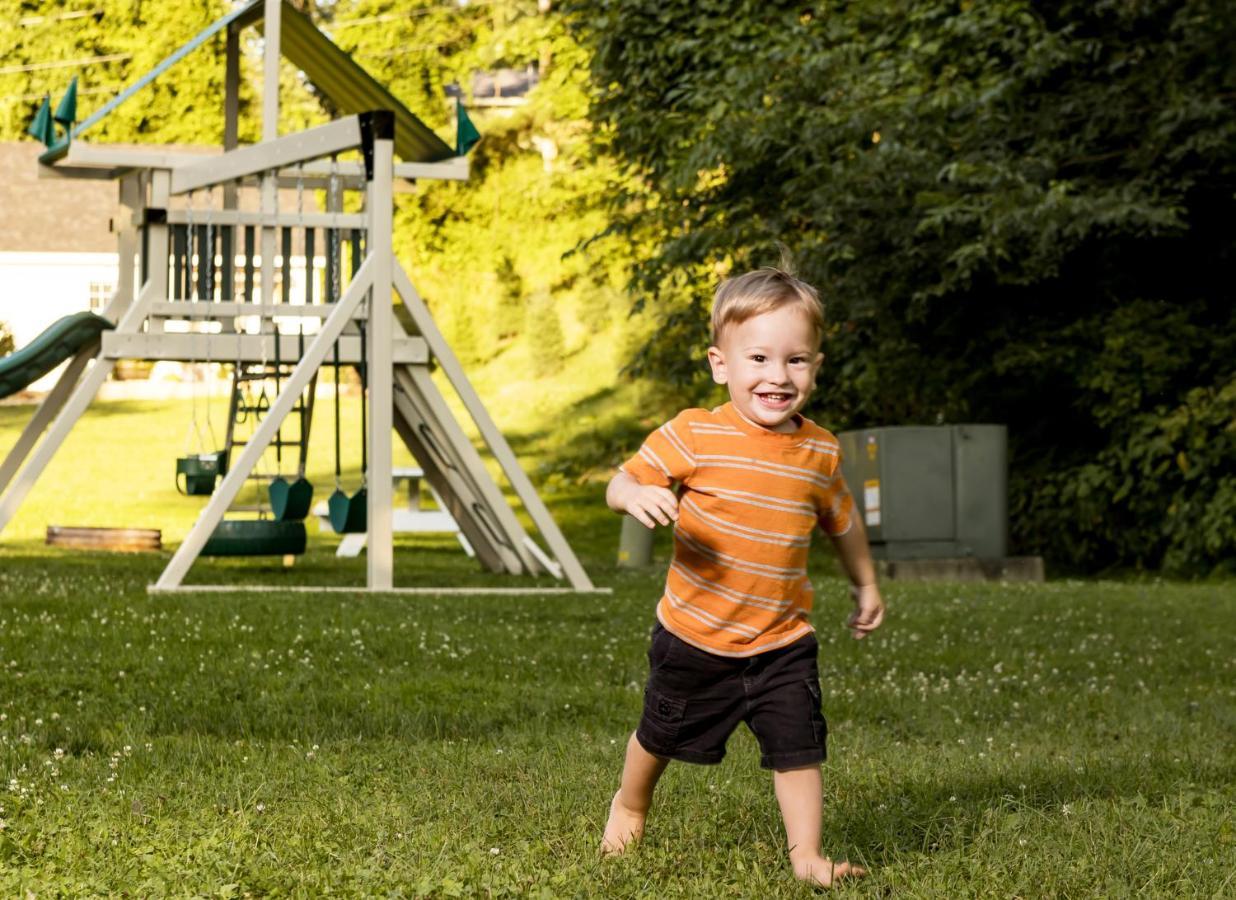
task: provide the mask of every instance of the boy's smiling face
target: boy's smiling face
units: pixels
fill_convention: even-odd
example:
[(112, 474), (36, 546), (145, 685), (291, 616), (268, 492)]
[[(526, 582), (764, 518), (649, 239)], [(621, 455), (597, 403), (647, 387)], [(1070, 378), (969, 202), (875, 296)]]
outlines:
[(788, 433), (798, 429), (793, 419), (809, 398), (823, 355), (818, 349), (818, 338), (806, 313), (797, 307), (788, 305), (754, 316), (746, 321), (726, 325), (717, 344), (709, 348), (708, 357), (715, 383), (726, 385), (735, 408), (748, 422), (773, 431)]

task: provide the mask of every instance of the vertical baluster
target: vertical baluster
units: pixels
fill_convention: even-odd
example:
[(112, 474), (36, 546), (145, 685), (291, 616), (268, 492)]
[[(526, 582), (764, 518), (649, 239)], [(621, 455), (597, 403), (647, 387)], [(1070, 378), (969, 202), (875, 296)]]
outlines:
[(210, 280), (209, 249), (206, 244), (207, 226), (203, 225), (194, 225), (194, 240), (197, 250), (197, 290), (199, 299), (207, 301), (211, 298), (210, 289)]
[(305, 228), (305, 251), (306, 283), (305, 304), (310, 305), (314, 304), (317, 288), (317, 284), (315, 264), (315, 228)]
[(221, 300), (230, 301), (235, 298), (235, 280), (234, 263), (235, 225), (225, 225), (216, 229), (220, 231), (222, 261), (221, 282)]
[(247, 303), (252, 302), (255, 270), (254, 260), (255, 252), (255, 226), (245, 226), (244, 231), (244, 287), (243, 300)]
[(281, 298), (284, 304), (291, 304), (291, 285), (292, 281), (291, 274), (293, 239), (293, 229), (285, 226), (281, 231), (281, 248), (282, 254), (281, 277), (282, 281)]
[(173, 273), (170, 285), (171, 299), (176, 300), (184, 300), (187, 296), (186, 284), (187, 254), (185, 226), (180, 225), (171, 225)]
[(339, 299), (336, 295), (336, 269), (338, 265), (339, 233), (338, 229), (326, 228), (324, 232), (326, 239), (326, 292), (326, 303), (334, 303)]

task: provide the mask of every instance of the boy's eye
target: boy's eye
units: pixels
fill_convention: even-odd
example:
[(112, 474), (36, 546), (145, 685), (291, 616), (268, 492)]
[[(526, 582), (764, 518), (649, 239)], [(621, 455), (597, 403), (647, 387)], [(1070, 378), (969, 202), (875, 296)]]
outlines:
[(759, 354), (754, 354), (750, 357), (753, 362), (759, 363), (763, 363), (766, 359), (765, 355)]

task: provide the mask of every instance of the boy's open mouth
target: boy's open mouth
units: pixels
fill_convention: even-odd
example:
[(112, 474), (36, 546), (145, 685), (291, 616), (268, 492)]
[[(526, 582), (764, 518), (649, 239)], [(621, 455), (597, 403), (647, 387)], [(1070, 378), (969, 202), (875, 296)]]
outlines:
[(791, 395), (787, 393), (757, 393), (756, 396), (764, 405), (775, 407), (780, 407), (789, 403)]

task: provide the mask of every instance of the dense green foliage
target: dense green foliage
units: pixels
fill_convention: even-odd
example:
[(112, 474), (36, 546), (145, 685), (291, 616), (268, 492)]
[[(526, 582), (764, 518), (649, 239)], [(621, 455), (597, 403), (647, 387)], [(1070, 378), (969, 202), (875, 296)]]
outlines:
[(979, 421), (1007, 422), (1011, 436), (1013, 529), (1016, 549), (1093, 571), (1111, 565), (1160, 566), (1201, 573), (1236, 558), (1236, 319), (1232, 300), (1236, 170), (1236, 10), (1225, 0), (1030, 3), (875, 0), (830, 3), (573, 0), (574, 28), (591, 46), (597, 120), (635, 178), (614, 204), (615, 229), (657, 244), (636, 280), (645, 303), (656, 307), (664, 325), (643, 356), (641, 369), (703, 391), (707, 385), (697, 358), (681, 350), (705, 342), (703, 308), (719, 275), (776, 261), (775, 242), (789, 246), (802, 272), (824, 290), (832, 325), (816, 412), (834, 426)]
[[(0, 0), (0, 58), (6, 71), (0, 75), (0, 137), (10, 140), (22, 137), (44, 94), (50, 94), (54, 105), (75, 75), (79, 80), (78, 118), (80, 122), (232, 7), (224, 0), (200, 0), (190, 3), (159, 3), (130, 0), (101, 0), (89, 4), (19, 0)], [(154, 81), (138, 97), (123, 104), (82, 137), (99, 142), (222, 143), (225, 39), (218, 35), (193, 54), (191, 61)], [(261, 109), (252, 78), (260, 69), (260, 60), (247, 55), (240, 93), (242, 140), (255, 140), (261, 125), (252, 115)], [(283, 119), (285, 127), (301, 126), (315, 113), (304, 90), (288, 78)]]

